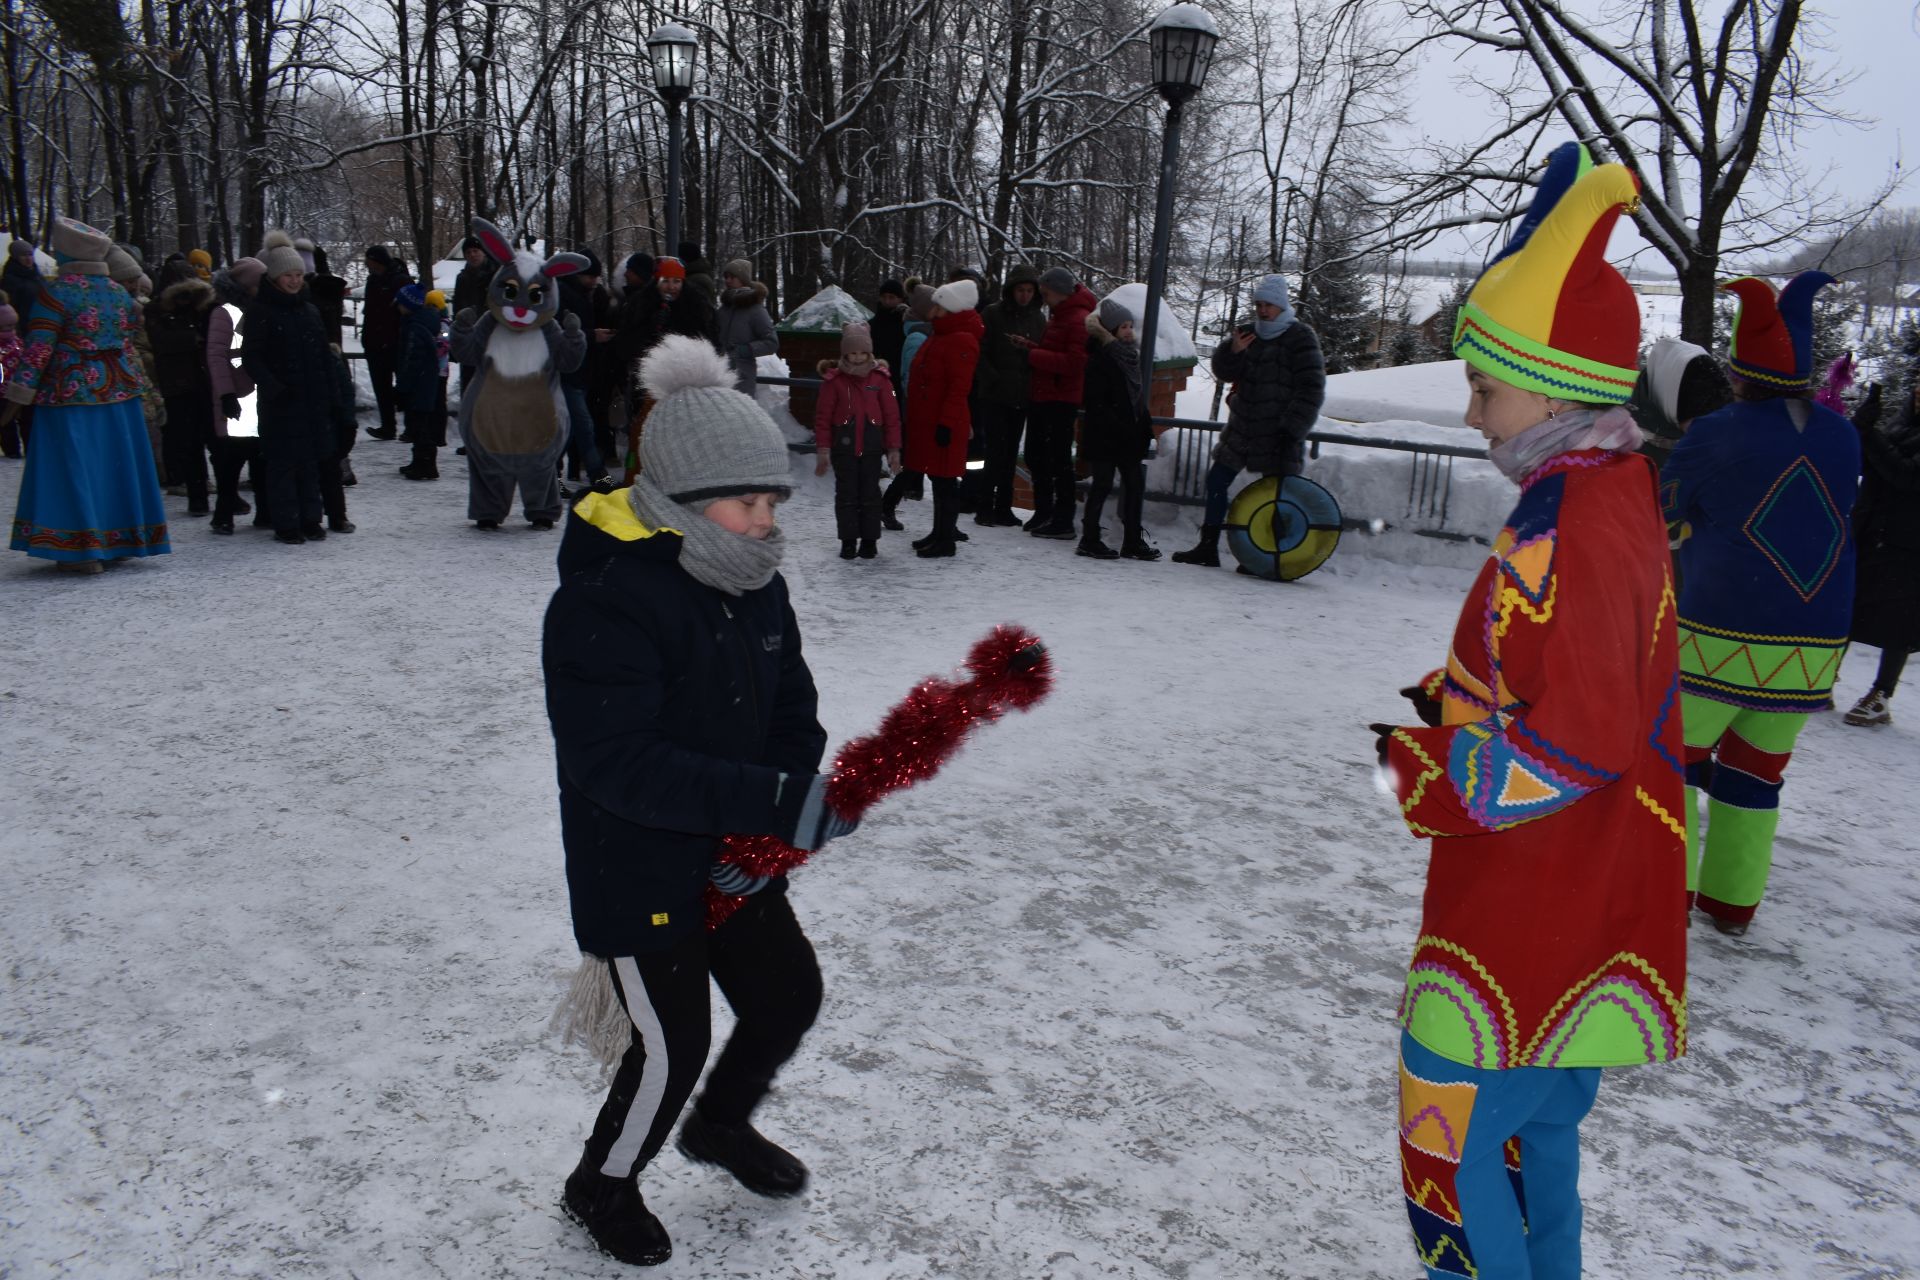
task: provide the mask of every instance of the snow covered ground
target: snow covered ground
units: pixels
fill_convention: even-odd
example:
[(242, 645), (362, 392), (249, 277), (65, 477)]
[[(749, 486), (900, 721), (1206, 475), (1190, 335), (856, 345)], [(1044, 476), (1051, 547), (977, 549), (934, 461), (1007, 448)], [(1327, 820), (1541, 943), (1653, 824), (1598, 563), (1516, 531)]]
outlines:
[[(1051, 702), (988, 730), (936, 781), (892, 801), (796, 877), (793, 893), (827, 973), (827, 1007), (759, 1122), (813, 1166), (814, 1186), (797, 1202), (760, 1202), (668, 1149), (644, 1189), (677, 1241), (666, 1277), (1248, 1277), (1412, 1279), (1393, 1140), (1394, 1008), (1417, 921), (1425, 855), (1372, 786), (1370, 721), (1403, 713), (1394, 689), (1437, 662), (1469, 571), (1393, 564), (1352, 538), (1321, 573), (1286, 587), (1172, 564), (1094, 563), (1010, 530), (979, 530), (954, 561), (921, 563), (891, 534), (874, 564), (834, 559), (829, 485), (796, 457), (789, 574), (833, 739), (866, 732), (919, 675), (948, 669), (991, 622), (1015, 619), (1046, 636), (1061, 674)], [(0, 559), (8, 663), (0, 673), (6, 980), (0, 999), (0, 1276), (585, 1277), (622, 1275), (555, 1208), (602, 1089), (594, 1067), (544, 1033), (572, 948), (536, 648), (558, 534), (468, 527), (462, 462), (447, 451), (438, 484), (401, 481), (404, 446), (361, 441), (352, 536), (289, 549), (248, 528), (226, 540), (181, 517), (172, 556), (74, 580), (16, 553)], [(1746, 941), (1693, 930), (1692, 1056), (1675, 1067), (1611, 1072), (1586, 1130), (1589, 1275), (1883, 1279), (1920, 1275), (1920, 1027), (1918, 709), (1890, 729), (1863, 732), (1816, 716), (1791, 770), (1772, 896)], [(1850, 703), (1871, 673), (1871, 651), (1849, 661), (1841, 694)], [(0, 502), (11, 503), (20, 464), (0, 462)]]

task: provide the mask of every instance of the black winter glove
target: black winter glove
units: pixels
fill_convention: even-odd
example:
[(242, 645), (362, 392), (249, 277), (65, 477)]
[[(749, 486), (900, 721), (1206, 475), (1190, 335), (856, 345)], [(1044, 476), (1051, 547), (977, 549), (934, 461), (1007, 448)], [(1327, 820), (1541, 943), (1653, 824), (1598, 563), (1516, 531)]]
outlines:
[(776, 799), (776, 819), (780, 826), (773, 832), (791, 846), (809, 852), (817, 850), (830, 840), (850, 833), (857, 828), (859, 820), (837, 813), (826, 800), (826, 775), (782, 774)]
[(221, 396), (221, 405), (225, 417), (230, 420), (237, 420), (243, 415), (238, 395), (230, 392)]
[(1865, 395), (1851, 417), (1852, 424), (1864, 429), (1871, 429), (1877, 425), (1882, 413), (1882, 384), (1876, 381), (1869, 385)]
[(1367, 727), (1377, 735), (1376, 746), (1377, 763), (1383, 768), (1387, 766), (1389, 758), (1389, 743), (1396, 726), (1380, 723), (1371, 723)]
[(1400, 689), (1400, 694), (1411, 702), (1416, 713), (1423, 724), (1432, 727), (1439, 727), (1442, 721), (1442, 706), (1439, 700), (1435, 699), (1419, 686), (1415, 685)]

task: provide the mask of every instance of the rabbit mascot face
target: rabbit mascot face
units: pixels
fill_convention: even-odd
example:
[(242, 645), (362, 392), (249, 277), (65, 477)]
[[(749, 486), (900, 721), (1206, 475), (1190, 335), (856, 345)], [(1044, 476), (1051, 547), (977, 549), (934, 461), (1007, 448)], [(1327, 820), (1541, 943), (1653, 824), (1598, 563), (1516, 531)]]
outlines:
[(537, 525), (550, 525), (562, 510), (554, 464), (567, 442), (569, 419), (561, 375), (576, 370), (586, 355), (586, 339), (577, 316), (570, 313), (554, 325), (561, 308), (560, 278), (588, 266), (584, 256), (562, 252), (543, 261), (528, 251), (517, 251), (491, 222), (475, 218), (470, 229), (499, 267), (490, 285), (486, 314), (470, 308), (455, 318), (451, 355), (470, 373), (463, 382), (459, 421), (469, 457), (469, 517), (483, 528), (494, 528), (510, 513), (514, 488), (518, 485), (526, 517)]

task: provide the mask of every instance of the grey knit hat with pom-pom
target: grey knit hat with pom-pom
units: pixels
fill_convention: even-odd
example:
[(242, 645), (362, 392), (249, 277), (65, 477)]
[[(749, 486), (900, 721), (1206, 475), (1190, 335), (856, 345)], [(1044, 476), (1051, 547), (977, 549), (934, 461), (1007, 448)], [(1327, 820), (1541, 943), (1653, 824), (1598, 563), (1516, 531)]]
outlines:
[(308, 269), (295, 246), (292, 237), (284, 231), (275, 229), (267, 232), (263, 240), (263, 250), (259, 257), (265, 267), (267, 277), (274, 278), (291, 273), (306, 274)]
[(768, 492), (789, 496), (792, 486), (789, 452), (780, 429), (754, 399), (734, 389), (734, 375), (728, 363), (704, 340), (671, 334), (660, 341), (638, 366), (639, 381), (656, 403), (647, 420), (640, 444), (641, 469), (673, 502), (698, 510), (716, 499)]

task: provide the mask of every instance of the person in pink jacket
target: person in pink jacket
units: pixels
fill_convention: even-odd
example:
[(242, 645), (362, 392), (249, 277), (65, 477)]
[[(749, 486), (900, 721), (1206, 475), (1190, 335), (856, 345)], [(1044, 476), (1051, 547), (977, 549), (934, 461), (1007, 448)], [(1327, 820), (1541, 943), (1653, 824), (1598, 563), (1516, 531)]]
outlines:
[[(215, 534), (233, 534), (233, 517), (253, 510), (239, 495), (238, 482), (241, 470), (250, 462), (258, 463), (259, 443), (253, 380), (239, 365), (243, 336), (239, 330), (240, 319), (257, 294), (267, 267), (254, 257), (242, 257), (213, 276), (217, 302), (209, 316), (206, 355), (214, 404), (214, 439), (211, 446), (217, 495), (210, 527)], [(265, 492), (256, 474), (255, 494)], [(265, 523), (265, 511), (256, 518), (255, 524)]]
[(821, 361), (818, 368), (824, 382), (817, 403), (814, 426), (818, 453), (816, 475), (825, 476), (830, 466), (835, 475), (835, 511), (842, 559), (875, 559), (882, 526), (880, 480), (883, 451), (889, 470), (900, 471), (901, 425), (888, 366), (875, 358), (869, 326), (856, 322), (844, 327), (839, 361)]

